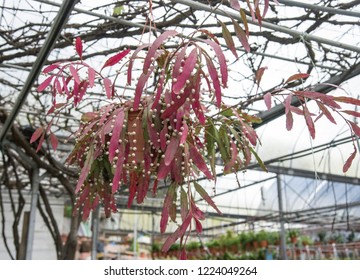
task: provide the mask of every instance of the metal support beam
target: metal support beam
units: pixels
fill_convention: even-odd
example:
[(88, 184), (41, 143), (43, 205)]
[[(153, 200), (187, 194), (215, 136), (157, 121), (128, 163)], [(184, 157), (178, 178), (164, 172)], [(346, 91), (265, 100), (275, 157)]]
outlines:
[(65, 0), (62, 4), (47, 37), (38, 55), (30, 72), (18, 97), (13, 108), (5, 122), (1, 131), (0, 132), (0, 149), (1, 149), (3, 142), (15, 119), (27, 97), (27, 96), (31, 89), (41, 70), (57, 39), (75, 5), (79, 0)]
[(283, 210), (282, 196), (281, 183), (280, 175), (277, 175), (277, 182), (278, 202), (279, 212), (280, 232), (280, 259), (285, 260), (287, 259), (286, 250), (286, 236), (284, 223)]
[(331, 14), (338, 15), (342, 15), (354, 17), (360, 17), (360, 12), (344, 10), (343, 9), (339, 9), (323, 6), (310, 4), (302, 2), (295, 1), (289, 0), (278, 0), (278, 2), (287, 6), (298, 7), (300, 7), (306, 9), (310, 9), (312, 10), (325, 12)]
[[(335, 47), (349, 50), (355, 52), (360, 53), (360, 47), (343, 43), (325, 38), (313, 35), (308, 33), (295, 30), (287, 27), (274, 24), (264, 21), (263, 20), (261, 26), (268, 29), (284, 33), (296, 38), (299, 38), (299, 41), (303, 39), (320, 43)], [(233, 18), (237, 20), (242, 21), (239, 13), (234, 11), (226, 11), (219, 8), (215, 8), (205, 4), (190, 0), (172, 0), (171, 2), (175, 3), (179, 3), (192, 8), (209, 12), (229, 18)], [(252, 19), (251, 17), (247, 17), (248, 23), (255, 25), (260, 25), (257, 21)]]

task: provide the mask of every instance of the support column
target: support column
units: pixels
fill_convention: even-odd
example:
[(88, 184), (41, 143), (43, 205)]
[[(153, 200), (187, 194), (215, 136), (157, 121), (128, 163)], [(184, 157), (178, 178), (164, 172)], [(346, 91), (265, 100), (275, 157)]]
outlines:
[(285, 260), (287, 259), (286, 250), (286, 235), (284, 223), (283, 210), (282, 192), (281, 187), (281, 179), (279, 174), (277, 174), (277, 182), (278, 202), (279, 213), (280, 231), (280, 259)]

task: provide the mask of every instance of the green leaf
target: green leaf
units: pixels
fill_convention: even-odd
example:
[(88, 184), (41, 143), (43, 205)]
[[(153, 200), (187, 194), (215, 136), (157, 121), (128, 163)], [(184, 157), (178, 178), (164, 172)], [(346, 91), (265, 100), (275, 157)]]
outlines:
[(201, 185), (196, 182), (194, 182), (194, 186), (197, 192), (207, 203), (211, 206), (220, 214), (222, 214), (221, 212), (215, 204), (214, 202), (208, 194), (202, 187)]
[(116, 6), (113, 11), (113, 16), (118, 16), (122, 14), (124, 10), (124, 6)]
[(184, 221), (188, 213), (189, 207), (188, 198), (187, 194), (183, 188), (181, 186), (180, 203), (180, 209), (182, 220)]
[(260, 167), (266, 172), (268, 172), (268, 171), (265, 165), (259, 156), (253, 148), (249, 146), (249, 148), (251, 152), (255, 157)]

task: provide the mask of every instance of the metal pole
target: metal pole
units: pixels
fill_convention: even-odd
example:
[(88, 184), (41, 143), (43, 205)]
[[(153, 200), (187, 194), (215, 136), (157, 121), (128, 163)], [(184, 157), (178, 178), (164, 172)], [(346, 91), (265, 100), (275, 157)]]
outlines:
[[(343, 43), (325, 38), (309, 34), (310, 33), (302, 32), (290, 28), (267, 22), (263, 21), (261, 25), (263, 28), (267, 28), (272, 30), (281, 32), (292, 36), (293, 37), (297, 37), (301, 40), (306, 40), (313, 41), (340, 48), (352, 51), (359, 53), (360, 51), (360, 47)], [(238, 12), (229, 11), (225, 11), (219, 8), (214, 9), (214, 8), (208, 5), (200, 3), (195, 1), (189, 0), (178, 0), (176, 1), (172, 0), (171, 2), (175, 3), (179, 3), (190, 7), (194, 9), (202, 10), (206, 11), (229, 18), (233, 18), (240, 21), (242, 20)], [(257, 21), (252, 19), (251, 17), (247, 17), (248, 23), (255, 25), (260, 25)]]
[(92, 215), (92, 241), (91, 258), (92, 260), (96, 260), (97, 258), (97, 247), (99, 231), (99, 219), (100, 209), (100, 205), (98, 205)]
[(31, 185), (31, 203), (30, 208), (29, 223), (27, 237), (27, 242), (25, 259), (27, 260), (31, 260), (32, 256), (33, 247), (33, 243), (35, 231), (35, 225), (36, 213), (37, 203), (39, 195), (39, 188), (40, 180), (39, 171), (38, 167), (34, 165), (33, 168), (32, 172)]
[(285, 5), (286, 6), (300, 7), (302, 8), (320, 11), (326, 12), (332, 14), (349, 16), (354, 17), (360, 17), (360, 12), (355, 11), (351, 11), (333, 8), (324, 6), (309, 4), (301, 2), (288, 0), (278, 0), (278, 2)]
[(283, 209), (282, 196), (281, 185), (281, 181), (280, 176), (281, 175), (277, 174), (277, 182), (278, 202), (279, 211), (280, 231), (280, 259), (285, 260), (287, 259), (286, 250), (286, 237), (284, 224)]
[(75, 5), (79, 0), (65, 0), (62, 4), (46, 39), (38, 55), (30, 72), (18, 97), (13, 108), (5, 122), (1, 131), (0, 132), (0, 148), (1, 148), (6, 135), (10, 129), (15, 119), (27, 97), (44, 64), (58, 37), (65, 24)]

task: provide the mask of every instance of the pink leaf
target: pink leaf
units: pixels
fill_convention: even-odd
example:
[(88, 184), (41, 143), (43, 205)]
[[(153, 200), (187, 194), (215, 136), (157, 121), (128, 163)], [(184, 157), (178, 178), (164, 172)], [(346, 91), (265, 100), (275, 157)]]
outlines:
[(266, 15), (269, 7), (269, 0), (265, 0), (263, 13), (262, 15), (263, 19)]
[(112, 131), (112, 135), (110, 140), (109, 149), (109, 161), (112, 162), (117, 150), (119, 146), (119, 138), (123, 127), (124, 119), (125, 115), (124, 110), (120, 110), (115, 119), (115, 121), (113, 124), (114, 126)]
[(188, 127), (186, 123), (183, 124), (183, 129), (181, 133), (180, 144), (184, 144), (186, 141), (188, 133)]
[(56, 150), (58, 146), (58, 140), (55, 134), (51, 133), (50, 136), (50, 141), (53, 149)]
[(186, 44), (180, 51), (177, 55), (176, 58), (173, 68), (172, 76), (173, 78), (177, 78), (178, 77), (180, 73), (180, 69), (182, 65), (182, 62), (186, 54), (187, 46)]
[(130, 49), (127, 49), (109, 58), (104, 64), (101, 69), (101, 70), (107, 67), (112, 66), (116, 64), (122, 60), (130, 51)]
[(43, 73), (46, 74), (52, 71), (57, 68), (59, 68), (59, 64), (57, 63), (53, 63), (55, 64), (52, 64), (48, 66), (43, 69)]
[(213, 49), (214, 50), (219, 62), (221, 75), (223, 87), (225, 87), (227, 86), (228, 76), (228, 69), (226, 59), (224, 54), (219, 44), (217, 44), (214, 42), (210, 40), (205, 40), (206, 43), (210, 45)]
[(155, 109), (159, 102), (161, 98), (162, 90), (163, 92), (163, 87), (165, 79), (165, 69), (162, 69), (159, 80), (157, 84), (156, 93), (154, 100), (154, 101), (151, 108), (154, 109)]
[(76, 51), (82, 61), (83, 50), (83, 47), (81, 38), (79, 37), (77, 37), (75, 43), (75, 45)]
[(292, 111), (288, 111), (286, 114), (286, 128), (289, 132), (292, 129), (293, 125), (293, 116), (291, 112)]
[(47, 78), (38, 86), (38, 89), (37, 87), (38, 92), (42, 92), (45, 88), (49, 86), (53, 78), (53, 76), (51, 76)]
[(112, 97), (112, 83), (110, 79), (108, 78), (104, 78), (103, 82), (104, 84), (105, 91), (108, 99), (111, 99)]
[(270, 110), (272, 106), (272, 104), (271, 100), (272, 96), (270, 92), (267, 93), (263, 96), (265, 104), (268, 110)]
[(197, 219), (193, 219), (195, 220), (196, 231), (197, 233), (201, 233), (202, 231), (202, 226), (201, 222)]
[(138, 53), (143, 49), (149, 46), (149, 44), (144, 44), (140, 46), (133, 52), (133, 53), (129, 61), (129, 64), (127, 70), (127, 82), (130, 86), (131, 85), (133, 66), (135, 59)]
[(89, 67), (88, 70), (88, 76), (89, 86), (92, 87), (94, 86), (95, 77), (96, 73), (94, 69), (91, 67)]
[(146, 74), (144, 73), (141, 74), (138, 80), (138, 82), (136, 86), (135, 93), (133, 108), (135, 111), (139, 109), (139, 107), (143, 90), (147, 81), (152, 73), (154, 69), (154, 67), (151, 67), (147, 72)]
[(203, 157), (199, 151), (198, 151), (194, 145), (190, 145), (189, 149), (190, 155), (191, 159), (192, 157), (193, 162), (198, 168), (201, 171), (205, 174), (207, 178), (211, 180), (214, 178), (210, 171), (209, 170), (205, 162)]
[(239, 0), (230, 0), (229, 3), (230, 1), (230, 6), (234, 9), (239, 11), (240, 9), (240, 5), (238, 1)]
[(86, 160), (80, 174), (80, 176), (75, 189), (75, 193), (77, 193), (80, 191), (81, 187), (85, 181), (90, 171), (91, 165), (91, 164), (93, 161), (93, 153), (94, 151), (92, 146), (91, 145), (87, 155)]
[(258, 86), (259, 86), (263, 75), (265, 70), (268, 68), (266, 67), (262, 67), (260, 68), (256, 71), (255, 78), (256, 81)]
[(73, 77), (75, 82), (78, 84), (82, 83), (81, 82), (77, 71), (72, 64), (71, 66), (70, 64), (69, 69)]
[(30, 143), (32, 143), (39, 139), (41, 135), (42, 135), (44, 131), (44, 127), (40, 127), (36, 129), (32, 135), (31, 140), (30, 138)]
[(183, 67), (183, 71), (178, 77), (176, 83), (173, 84), (173, 88), (172, 88), (174, 93), (177, 94), (179, 93), (181, 89), (185, 86), (186, 82), (189, 78), (196, 64), (197, 60), (197, 52), (196, 48), (194, 49), (193, 49), (186, 60), (184, 65)]
[(357, 151), (355, 147), (354, 146), (354, 150), (353, 152), (346, 161), (343, 167), (343, 172), (346, 173), (350, 167), (356, 155)]
[(156, 57), (155, 56), (156, 50), (162, 45), (163, 41), (167, 39), (168, 37), (177, 35), (178, 33), (177, 31), (173, 30), (168, 30), (163, 33), (156, 39), (155, 40), (150, 47), (144, 61), (143, 69), (143, 73), (147, 73), (149, 69), (152, 62), (152, 58)]
[(305, 79), (309, 77), (311, 75), (304, 73), (297, 73), (299, 74), (295, 74), (291, 76), (287, 79), (285, 83), (289, 83), (290, 82), (301, 79)]
[(209, 74), (213, 83), (213, 86), (215, 91), (216, 103), (217, 107), (220, 107), (221, 105), (221, 99), (222, 97), (220, 84), (217, 72), (215, 67), (212, 61), (207, 56), (206, 58), (205, 56), (208, 69)]
[(242, 45), (247, 52), (250, 52), (251, 49), (249, 44), (248, 39), (245, 32), (235, 20), (232, 20), (234, 25), (235, 33), (239, 40)]
[(285, 108), (285, 113), (287, 114), (290, 110), (292, 100), (293, 96), (294, 95), (290, 94), (286, 97), (284, 104)]

